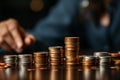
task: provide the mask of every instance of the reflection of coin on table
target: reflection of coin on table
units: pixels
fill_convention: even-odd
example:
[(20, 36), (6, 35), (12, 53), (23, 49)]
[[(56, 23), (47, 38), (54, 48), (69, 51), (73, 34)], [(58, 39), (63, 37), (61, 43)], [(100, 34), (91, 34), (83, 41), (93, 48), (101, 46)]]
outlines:
[(30, 4), (31, 9), (36, 12), (41, 11), (43, 9), (44, 5), (43, 1), (39, 0), (32, 0)]

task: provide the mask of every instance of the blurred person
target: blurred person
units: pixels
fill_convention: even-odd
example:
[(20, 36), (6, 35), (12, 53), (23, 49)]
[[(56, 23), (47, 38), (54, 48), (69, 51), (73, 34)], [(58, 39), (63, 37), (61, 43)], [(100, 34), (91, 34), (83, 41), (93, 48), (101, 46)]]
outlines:
[[(16, 20), (12, 19), (9, 19), (1, 22), (0, 25), (0, 45), (4, 50), (11, 51), (21, 52), (24, 48), (24, 46), (27, 46), (32, 45), (33, 48), (31, 49), (35, 49), (33, 51), (42, 49), (40, 50), (46, 50), (48, 46), (60, 45), (64, 45), (63, 40), (65, 36), (79, 36), (80, 38), (80, 43), (81, 49), (87, 49), (95, 51), (115, 51), (120, 49), (120, 30), (119, 26), (120, 22), (119, 21), (120, 13), (120, 9), (119, 0), (113, 1), (115, 0), (88, 0), (90, 1), (84, 0), (59, 0), (57, 4), (53, 7), (49, 14), (42, 20), (39, 20), (36, 24), (32, 29), (24, 30), (23, 29)], [(31, 44), (34, 42), (35, 42), (33, 45)], [(17, 33), (13, 33), (14, 31)], [(18, 35), (16, 36), (15, 34), (16, 34)], [(84, 10), (83, 8), (84, 6)], [(4, 25), (4, 29), (3, 27)]]

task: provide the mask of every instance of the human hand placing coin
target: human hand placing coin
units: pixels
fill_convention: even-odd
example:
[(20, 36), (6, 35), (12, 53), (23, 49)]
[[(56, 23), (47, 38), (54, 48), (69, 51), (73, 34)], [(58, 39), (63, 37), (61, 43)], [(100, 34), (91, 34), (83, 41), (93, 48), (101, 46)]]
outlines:
[(0, 22), (0, 47), (5, 50), (9, 52), (13, 52), (14, 51), (18, 53), (22, 52), (24, 47), (27, 46), (31, 45), (34, 41), (35, 43), (35, 37), (32, 35), (26, 32), (19, 24), (15, 19), (10, 19)]

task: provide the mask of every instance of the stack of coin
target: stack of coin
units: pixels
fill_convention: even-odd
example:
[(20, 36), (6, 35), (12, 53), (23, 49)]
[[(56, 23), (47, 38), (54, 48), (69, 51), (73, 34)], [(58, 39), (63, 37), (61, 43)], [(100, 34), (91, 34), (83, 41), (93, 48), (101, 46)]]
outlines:
[(49, 59), (50, 65), (57, 66), (61, 65), (61, 47), (55, 46), (51, 47), (49, 47)]
[(5, 65), (6, 64), (10, 66), (16, 65), (17, 63), (17, 55), (5, 55), (4, 58)]
[(32, 65), (32, 54), (22, 54), (18, 55), (19, 66), (26, 66), (26, 67), (30, 65)]
[(100, 57), (99, 58), (99, 63), (100, 67), (101, 65), (105, 65), (109, 66), (111, 63), (111, 56), (102, 56)]
[(47, 66), (48, 64), (48, 52), (35, 52), (34, 55), (34, 63), (36, 67), (38, 67)]
[(94, 56), (96, 57), (96, 65), (99, 65), (99, 60), (100, 58), (98, 57), (105, 56), (110, 56), (109, 53), (110, 52), (94, 52)]
[(94, 56), (86, 55), (87, 56), (83, 56), (83, 63), (82, 61), (83, 65), (84, 66), (94, 66), (96, 62), (96, 58)]
[(110, 53), (110, 55), (112, 59), (112, 64), (115, 65), (120, 65), (120, 54), (116, 53)]
[(66, 61), (66, 65), (77, 65), (78, 63), (79, 49), (79, 37), (65, 37), (65, 55)]

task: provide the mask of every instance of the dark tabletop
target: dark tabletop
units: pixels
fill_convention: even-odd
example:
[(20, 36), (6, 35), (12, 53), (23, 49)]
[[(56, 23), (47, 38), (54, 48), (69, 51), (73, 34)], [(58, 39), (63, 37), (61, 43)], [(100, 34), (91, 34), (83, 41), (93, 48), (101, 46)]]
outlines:
[[(34, 68), (34, 66), (24, 67), (26, 66), (12, 66), (12, 67), (5, 69), (0, 69), (0, 80), (120, 80), (120, 67), (118, 66), (111, 66), (113, 67), (107, 66), (96, 66), (98, 67), (94, 66), (67, 66), (69, 67), (61, 66), (51, 66), (50, 68), (50, 66), (38, 68)], [(2, 56), (0, 59), (2, 63)]]

